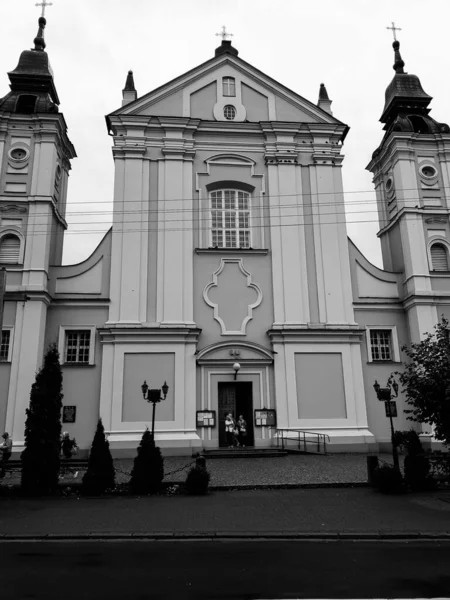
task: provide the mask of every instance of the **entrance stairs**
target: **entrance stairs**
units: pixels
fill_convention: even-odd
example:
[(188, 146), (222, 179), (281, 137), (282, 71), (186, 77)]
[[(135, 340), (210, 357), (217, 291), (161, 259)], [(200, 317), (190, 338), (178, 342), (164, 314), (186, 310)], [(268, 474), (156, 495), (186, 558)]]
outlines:
[(245, 447), (224, 448), (212, 449), (203, 449), (201, 453), (206, 459), (223, 458), (263, 458), (282, 457), (288, 454), (287, 450), (275, 447), (271, 448)]

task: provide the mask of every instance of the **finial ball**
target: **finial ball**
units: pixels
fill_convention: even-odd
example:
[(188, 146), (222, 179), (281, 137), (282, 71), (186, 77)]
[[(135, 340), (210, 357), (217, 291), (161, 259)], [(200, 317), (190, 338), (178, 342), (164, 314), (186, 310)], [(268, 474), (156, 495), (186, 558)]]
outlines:
[(41, 16), (38, 21), (39, 25), (43, 27), (46, 25), (46, 21), (45, 17), (43, 17)]

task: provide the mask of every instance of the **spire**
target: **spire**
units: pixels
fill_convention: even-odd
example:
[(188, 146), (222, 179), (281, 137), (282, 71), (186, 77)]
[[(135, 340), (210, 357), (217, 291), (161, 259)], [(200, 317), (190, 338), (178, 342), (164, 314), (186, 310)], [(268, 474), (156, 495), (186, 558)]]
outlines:
[[(44, 31), (46, 24), (45, 16), (41, 16), (38, 21), (39, 26), (37, 35), (34, 41), (34, 49), (26, 50), (21, 53), (17, 67), (12, 71), (8, 73), (11, 90), (9, 94), (0, 100), (0, 109), (6, 112), (31, 113), (54, 113), (58, 111), (59, 100), (55, 86), (47, 52), (45, 50)], [(46, 1), (45, 6), (50, 5)]]
[(129, 69), (126, 80), (125, 87), (122, 91), (123, 96), (122, 107), (136, 100), (137, 98), (137, 93), (134, 82), (133, 71)]
[(44, 51), (46, 46), (46, 44), (44, 38), (44, 31), (46, 24), (46, 20), (45, 18), (41, 16), (38, 21), (39, 26), (37, 35), (34, 40), (35, 47), (34, 50), (37, 51)]
[(330, 100), (324, 83), (321, 83), (320, 86), (319, 92), (319, 96), (317, 106), (323, 110), (331, 115), (332, 115), (331, 106), (332, 101)]
[(395, 60), (393, 67), (397, 74), (404, 74), (404, 68), (405, 64), (401, 57), (399, 47), (400, 49), (400, 44), (398, 40), (393, 41), (393, 45)]
[(427, 115), (429, 111), (427, 108), (432, 99), (422, 88), (419, 78), (415, 75), (409, 74), (404, 71), (405, 64), (400, 53), (400, 43), (396, 38), (392, 45), (394, 52), (394, 63), (393, 67), (395, 74), (385, 93), (385, 106), (380, 120), (384, 123), (390, 123), (408, 108), (408, 113), (415, 114)]

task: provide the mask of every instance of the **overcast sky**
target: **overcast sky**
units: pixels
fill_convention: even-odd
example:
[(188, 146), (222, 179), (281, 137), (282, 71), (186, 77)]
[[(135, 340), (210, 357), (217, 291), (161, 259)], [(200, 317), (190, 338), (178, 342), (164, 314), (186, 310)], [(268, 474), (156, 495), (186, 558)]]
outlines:
[[(382, 136), (382, 124), (378, 121), (384, 105), (384, 91), (393, 76), (392, 33), (385, 28), (393, 21), (403, 29), (397, 33), (406, 71), (418, 75), (426, 92), (432, 96), (432, 116), (440, 122), (450, 122), (450, 98), (448, 36), (450, 4), (447, 0), (336, 0), (172, 0), (55, 0), (47, 10), (46, 43), (64, 116), (78, 156), (72, 163), (68, 201), (68, 228), (64, 248), (64, 263), (80, 262), (89, 256), (110, 226), (113, 192), (112, 140), (107, 133), (104, 116), (120, 107), (127, 71), (133, 69), (138, 96), (142, 95), (211, 58), (220, 41), (215, 35), (224, 24), (233, 35), (232, 41), (241, 58), (315, 104), (321, 81), (326, 84), (335, 117), (349, 125), (350, 130), (344, 145), (343, 173), (349, 235), (370, 261), (381, 267), (372, 177), (365, 169)], [(21, 51), (32, 47), (40, 11), (33, 0), (2, 0), (2, 49), (0, 57), (0, 98), (9, 91), (7, 73), (15, 68)]]

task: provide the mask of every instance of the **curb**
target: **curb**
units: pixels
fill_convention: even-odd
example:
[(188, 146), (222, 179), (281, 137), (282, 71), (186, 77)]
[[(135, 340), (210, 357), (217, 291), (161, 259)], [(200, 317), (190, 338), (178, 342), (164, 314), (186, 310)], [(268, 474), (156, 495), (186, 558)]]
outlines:
[[(256, 490), (288, 489), (316, 489), (320, 488), (325, 489), (351, 488), (372, 487), (366, 482), (335, 482), (331, 483), (314, 483), (298, 484), (294, 483), (290, 484), (259, 484), (225, 485), (209, 486), (209, 491), (223, 491)], [(171, 485), (177, 485), (177, 482), (168, 484)]]
[(188, 541), (213, 541), (230, 540), (239, 541), (280, 540), (309, 542), (314, 541), (351, 541), (356, 542), (385, 541), (439, 541), (450, 542), (450, 532), (445, 533), (429, 532), (386, 532), (380, 531), (355, 533), (345, 532), (291, 532), (287, 531), (275, 532), (218, 532), (175, 532), (141, 533), (136, 532), (128, 533), (108, 533), (62, 534), (26, 534), (20, 535), (6, 534), (0, 535), (0, 542), (18, 542), (97, 541), (175, 541), (179, 540)]

